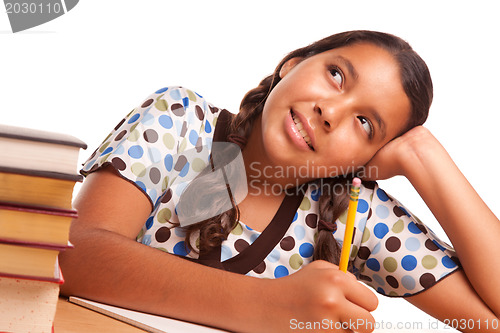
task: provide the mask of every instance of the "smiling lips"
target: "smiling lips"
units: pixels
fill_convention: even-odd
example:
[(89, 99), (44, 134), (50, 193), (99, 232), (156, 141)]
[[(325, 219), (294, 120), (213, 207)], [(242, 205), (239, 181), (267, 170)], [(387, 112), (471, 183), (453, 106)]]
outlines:
[(296, 131), (293, 131), (295, 135), (299, 134), (300, 135), (307, 146), (307, 148), (308, 148), (314, 151), (314, 149), (312, 145), (312, 141), (308, 133), (305, 128), (303, 123), (299, 116), (294, 113), (293, 110), (290, 110), (290, 114), (292, 119), (295, 126)]

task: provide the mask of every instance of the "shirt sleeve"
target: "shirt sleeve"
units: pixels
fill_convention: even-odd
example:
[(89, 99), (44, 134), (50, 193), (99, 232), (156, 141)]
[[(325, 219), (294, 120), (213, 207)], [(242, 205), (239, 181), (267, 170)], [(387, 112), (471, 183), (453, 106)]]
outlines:
[(130, 112), (112, 131), (84, 164), (81, 173), (85, 176), (108, 165), (112, 166), (121, 176), (135, 185), (143, 192), (154, 206), (166, 190), (183, 179), (192, 179), (208, 164), (209, 148), (212, 143), (213, 130), (220, 110), (205, 101), (203, 97), (192, 91), (181, 87), (167, 87), (158, 90), (149, 96), (137, 107)]
[[(460, 264), (453, 248), (441, 240), (413, 214), (399, 202), (384, 191), (375, 184), (370, 195), (364, 195), (358, 204), (358, 212), (365, 216), (366, 224), (359, 242), (353, 263), (355, 275), (381, 294), (389, 296), (410, 296), (429, 288), (451, 273), (460, 268)], [(371, 189), (364, 188), (365, 192)]]

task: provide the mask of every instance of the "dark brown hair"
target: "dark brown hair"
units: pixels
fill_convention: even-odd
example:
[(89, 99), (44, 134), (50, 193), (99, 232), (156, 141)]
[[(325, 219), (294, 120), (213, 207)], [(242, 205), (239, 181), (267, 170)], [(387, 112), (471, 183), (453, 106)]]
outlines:
[[(245, 137), (249, 136), (254, 122), (262, 112), (265, 103), (270, 92), (280, 81), (279, 73), (283, 65), (289, 60), (296, 57), (304, 59), (329, 50), (359, 43), (369, 43), (387, 50), (397, 62), (400, 68), (401, 81), (405, 92), (411, 102), (411, 113), (405, 128), (401, 134), (416, 126), (423, 124), (427, 118), (433, 95), (432, 82), (429, 71), (425, 63), (409, 44), (400, 38), (390, 34), (372, 31), (358, 30), (336, 34), (325, 38), (290, 53), (279, 63), (273, 74), (263, 79), (257, 87), (249, 91), (244, 97), (240, 105), (240, 111), (234, 118), (231, 125), (231, 132)], [(323, 185), (319, 202), (319, 220), (334, 222), (348, 207), (348, 186), (353, 176), (346, 175), (322, 180)], [(220, 245), (237, 223), (239, 212), (237, 206), (233, 204), (233, 209), (211, 219), (189, 226), (186, 238), (186, 244), (190, 244), (189, 239), (194, 231), (200, 230), (200, 249), (206, 249)], [(316, 242), (313, 260), (321, 259), (338, 264), (340, 248), (330, 231), (324, 230), (319, 232)]]

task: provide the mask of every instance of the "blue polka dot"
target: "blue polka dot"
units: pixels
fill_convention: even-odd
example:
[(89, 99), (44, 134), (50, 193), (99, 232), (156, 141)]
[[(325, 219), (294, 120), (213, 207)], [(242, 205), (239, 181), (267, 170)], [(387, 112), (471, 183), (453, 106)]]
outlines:
[(410, 251), (417, 251), (420, 247), (420, 242), (417, 238), (413, 237), (409, 237), (405, 242), (405, 247)]
[(254, 233), (254, 235), (253, 233), (250, 237), (250, 244), (252, 244), (259, 236), (259, 235)]
[(401, 282), (404, 288), (408, 290), (412, 290), (415, 288), (416, 284), (416, 283), (413, 277), (408, 275), (402, 277)]
[(134, 145), (128, 149), (128, 153), (130, 157), (137, 159), (141, 158), (143, 156), (144, 152), (143, 148), (139, 145)]
[(307, 258), (312, 256), (314, 251), (314, 248), (312, 244), (310, 243), (303, 243), (299, 248), (299, 252), (302, 257)]
[(375, 282), (377, 282), (378, 285), (383, 286), (385, 285), (385, 282), (383, 278), (377, 274), (374, 274), (372, 277)]
[(152, 227), (154, 220), (154, 219), (152, 216), (148, 218), (146, 222), (146, 227), (148, 230)]
[(445, 267), (450, 269), (453, 268), (457, 267), (456, 263), (449, 257), (448, 256), (444, 256), (441, 261), (442, 261), (442, 263)]
[(189, 140), (191, 144), (195, 146), (198, 140), (198, 134), (195, 130), (191, 130), (189, 134)]
[(174, 254), (182, 256), (186, 256), (188, 253), (186, 248), (185, 243), (186, 242), (182, 241), (176, 244), (173, 249), (174, 253)]
[(366, 266), (370, 269), (377, 272), (380, 270), (380, 264), (378, 260), (374, 258), (371, 258), (366, 261)]
[(298, 217), (298, 212), (296, 212), (293, 219), (292, 223), (296, 221)]
[(189, 171), (190, 165), (190, 164), (191, 163), (187, 162), (186, 163), (182, 169), (179, 174), (180, 177), (185, 177)]
[(212, 129), (212, 128), (209, 121), (207, 119), (205, 122), (205, 132), (207, 133), (211, 133)]
[(408, 226), (408, 229), (411, 233), (416, 234), (420, 234), (421, 232), (421, 231), (414, 222), (410, 222)]
[(305, 236), (305, 228), (301, 225), (297, 225), (294, 229), (295, 236), (296, 240), (302, 240)]
[(157, 193), (156, 189), (151, 189), (148, 194), (149, 194), (149, 198), (150, 197), (152, 202), (155, 202), (157, 199)]
[(148, 148), (148, 156), (151, 161), (152, 162), (156, 164), (157, 163), (161, 161), (162, 157), (162, 155), (159, 149), (154, 147), (150, 147), (152, 148)]
[(141, 121), (142, 124), (147, 125), (152, 125), (154, 123), (155, 117), (152, 115), (148, 113), (144, 115)]
[(173, 98), (175, 100), (180, 100), (181, 98), (180, 91), (177, 89), (173, 89), (175, 90), (171, 90), (170, 93), (171, 98)]
[(172, 118), (170, 116), (166, 115), (163, 115), (158, 118), (158, 120), (159, 124), (166, 129), (168, 129), (172, 128), (173, 124)]
[(145, 185), (144, 183), (140, 181), (136, 181), (135, 184), (145, 192), (147, 191), (145, 190), (147, 190)]
[(113, 147), (109, 147), (105, 149), (101, 155), (105, 155), (113, 151)]
[(411, 216), (409, 213), (404, 207), (400, 206), (399, 207), (408, 217), (412, 217)]
[(156, 91), (155, 93), (160, 94), (158, 93), (162, 93), (168, 90), (168, 87), (163, 87), (165, 88), (162, 88)]
[(371, 252), (371, 253), (375, 255), (376, 254), (379, 252), (382, 247), (382, 245), (380, 242), (376, 244), (373, 248)]
[(137, 113), (135, 114), (129, 119), (128, 124), (132, 124), (133, 123), (139, 119), (140, 115), (141, 114)]
[(252, 231), (253, 229), (246, 225), (245, 226), (247, 229)]
[(224, 261), (232, 257), (232, 252), (230, 248), (229, 247), (225, 245), (221, 245), (221, 261)]
[(444, 251), (445, 249), (444, 247), (435, 240), (432, 240), (432, 241), (440, 250)]
[(368, 211), (369, 205), (364, 199), (359, 199), (358, 203), (357, 212), (362, 213), (364, 213)]
[(320, 189), (317, 189), (311, 192), (311, 199), (314, 201), (318, 201), (320, 196)]
[(385, 289), (383, 289), (379, 287), (378, 289), (377, 287), (377, 292), (383, 295), (385, 295), (386, 294), (384, 290)]
[(141, 243), (148, 246), (151, 244), (151, 235), (144, 235), (143, 239), (142, 239)]
[(376, 207), (376, 214), (379, 218), (384, 219), (388, 217), (389, 215), (389, 211), (388, 207), (381, 205), (380, 205)]
[(189, 105), (189, 98), (187, 97), (185, 97), (182, 99), (184, 108), (187, 108)]
[(124, 149), (123, 145), (119, 145), (115, 150), (114, 153), (115, 155), (119, 155), (123, 154), (125, 149)]
[(378, 198), (382, 201), (385, 202), (388, 200), (389, 200), (389, 198), (386, 193), (382, 189), (378, 188), (376, 193)]
[(275, 268), (274, 273), (275, 278), (278, 278), (283, 277), (289, 275), (288, 269), (285, 266), (281, 265)]
[(185, 228), (177, 227), (172, 229), (174, 230), (174, 234), (175, 233), (177, 237), (184, 238), (186, 234), (186, 230)]
[(269, 254), (266, 259), (272, 263), (273, 263), (277, 262), (280, 258), (280, 252), (278, 250), (274, 249)]
[(407, 271), (411, 271), (415, 269), (417, 265), (417, 259), (412, 255), (407, 255), (401, 260), (401, 264), (404, 270), (405, 269)]
[(167, 171), (171, 171), (173, 166), (173, 156), (169, 154), (167, 154), (164, 159), (164, 164), (167, 170)]
[(389, 231), (389, 229), (387, 225), (383, 223), (378, 223), (374, 228), (374, 234), (378, 239), (382, 239)]

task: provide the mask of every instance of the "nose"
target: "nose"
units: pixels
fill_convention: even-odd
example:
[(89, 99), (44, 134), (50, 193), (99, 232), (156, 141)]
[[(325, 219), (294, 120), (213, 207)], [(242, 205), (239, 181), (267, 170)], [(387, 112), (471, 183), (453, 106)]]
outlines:
[(346, 101), (342, 101), (339, 99), (329, 99), (327, 100), (322, 100), (316, 103), (314, 107), (314, 111), (319, 117), (320, 124), (325, 130), (329, 131), (338, 126), (342, 120), (347, 114), (349, 109), (349, 103)]

